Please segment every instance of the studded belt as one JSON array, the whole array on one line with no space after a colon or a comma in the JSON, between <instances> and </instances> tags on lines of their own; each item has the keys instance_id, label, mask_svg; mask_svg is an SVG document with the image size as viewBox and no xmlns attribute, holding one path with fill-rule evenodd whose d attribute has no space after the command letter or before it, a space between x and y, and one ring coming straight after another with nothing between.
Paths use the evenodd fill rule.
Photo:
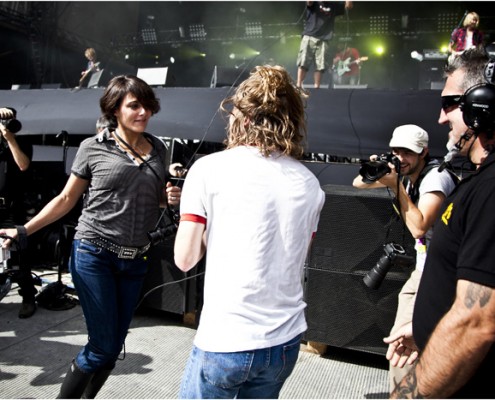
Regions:
<instances>
[{"instance_id":1,"label":"studded belt","mask_svg":"<svg viewBox=\"0 0 495 400\"><path fill-rule=\"evenodd\" d=\"M114 243L106 239L98 237L99 238L83 239L81 241L85 241L112 252L117 254L118 258L125 259L134 259L148 251L151 245L150 243L145 246L141 247L137 247L121 246Z\"/></svg>"}]
</instances>

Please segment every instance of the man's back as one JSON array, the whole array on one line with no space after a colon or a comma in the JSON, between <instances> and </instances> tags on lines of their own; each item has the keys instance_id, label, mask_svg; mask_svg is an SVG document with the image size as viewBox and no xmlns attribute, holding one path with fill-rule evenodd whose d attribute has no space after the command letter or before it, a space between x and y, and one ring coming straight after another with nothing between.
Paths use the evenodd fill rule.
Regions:
<instances>
[{"instance_id":1,"label":"man's back","mask_svg":"<svg viewBox=\"0 0 495 400\"><path fill-rule=\"evenodd\" d=\"M182 203L180 209L200 215L207 213L207 255L206 266L210 279L205 282L205 302L195 344L206 351L238 351L280 344L306 329L303 311L305 307L301 284L302 270L312 234L316 229L319 213L324 201L324 194L313 174L298 161L289 157L273 154L269 157L262 157L256 148L243 146L211 155L197 161L189 173L184 187L185 199L189 189L201 190L202 205ZM219 333L219 323L223 328Z\"/></svg>"}]
</instances>

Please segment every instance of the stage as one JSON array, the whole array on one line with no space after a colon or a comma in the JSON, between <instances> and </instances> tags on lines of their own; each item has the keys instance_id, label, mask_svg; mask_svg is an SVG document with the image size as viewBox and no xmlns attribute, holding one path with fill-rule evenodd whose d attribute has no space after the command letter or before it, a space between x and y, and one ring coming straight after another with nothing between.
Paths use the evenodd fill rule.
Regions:
<instances>
[{"instance_id":1,"label":"stage","mask_svg":"<svg viewBox=\"0 0 495 400\"><path fill-rule=\"evenodd\" d=\"M388 144L394 127L404 124L416 124L427 130L430 136L430 155L443 158L448 129L437 124L440 111L440 90L315 89L308 89L307 110L308 132L308 152L343 157L367 158L372 154L380 154L388 151ZM100 114L99 100L103 92L102 88L76 90L60 89L0 90L0 105L14 107L18 112L17 116L24 126L18 135L58 135L63 129L71 135L92 135L95 131L95 123ZM161 103L161 111L152 118L148 126L148 131L157 136L221 143L225 138L226 119L219 111L219 105L224 98L232 93L233 88L191 88L168 87L155 89Z\"/></svg>"}]
</instances>

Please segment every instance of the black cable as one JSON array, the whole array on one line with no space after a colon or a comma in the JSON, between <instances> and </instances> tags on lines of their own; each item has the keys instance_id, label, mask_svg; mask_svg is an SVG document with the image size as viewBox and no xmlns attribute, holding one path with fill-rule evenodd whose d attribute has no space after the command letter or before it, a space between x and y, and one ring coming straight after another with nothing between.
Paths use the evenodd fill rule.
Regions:
<instances>
[{"instance_id":1,"label":"black cable","mask_svg":"<svg viewBox=\"0 0 495 400\"><path fill-rule=\"evenodd\" d=\"M154 287L144 294L139 302L134 309L138 309L146 297L156 290L163 287L173 284L175 284L183 282L200 276L205 274L205 272L202 272L197 274L177 280L172 281L161 284Z\"/></svg>"}]
</instances>

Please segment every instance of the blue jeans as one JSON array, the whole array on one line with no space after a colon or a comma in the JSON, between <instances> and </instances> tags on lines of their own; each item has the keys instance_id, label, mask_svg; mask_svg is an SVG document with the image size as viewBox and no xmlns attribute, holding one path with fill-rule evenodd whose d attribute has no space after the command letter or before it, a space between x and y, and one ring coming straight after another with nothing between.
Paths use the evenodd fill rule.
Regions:
<instances>
[{"instance_id":1,"label":"blue jeans","mask_svg":"<svg viewBox=\"0 0 495 400\"><path fill-rule=\"evenodd\" d=\"M247 398L278 398L282 386L293 370L298 357L302 335L298 335L287 343L273 347L250 351L225 353L205 352L194 346L192 350L183 375L179 396L182 399Z\"/></svg>"},{"instance_id":2,"label":"blue jeans","mask_svg":"<svg viewBox=\"0 0 495 400\"><path fill-rule=\"evenodd\" d=\"M116 254L94 245L86 241L74 240L69 265L72 278L85 318L89 337L88 342L76 356L76 364L84 372L91 373L103 369L112 369L122 349L141 291L142 286L147 270L147 260L142 256L132 259L119 259Z\"/></svg>"}]
</instances>

